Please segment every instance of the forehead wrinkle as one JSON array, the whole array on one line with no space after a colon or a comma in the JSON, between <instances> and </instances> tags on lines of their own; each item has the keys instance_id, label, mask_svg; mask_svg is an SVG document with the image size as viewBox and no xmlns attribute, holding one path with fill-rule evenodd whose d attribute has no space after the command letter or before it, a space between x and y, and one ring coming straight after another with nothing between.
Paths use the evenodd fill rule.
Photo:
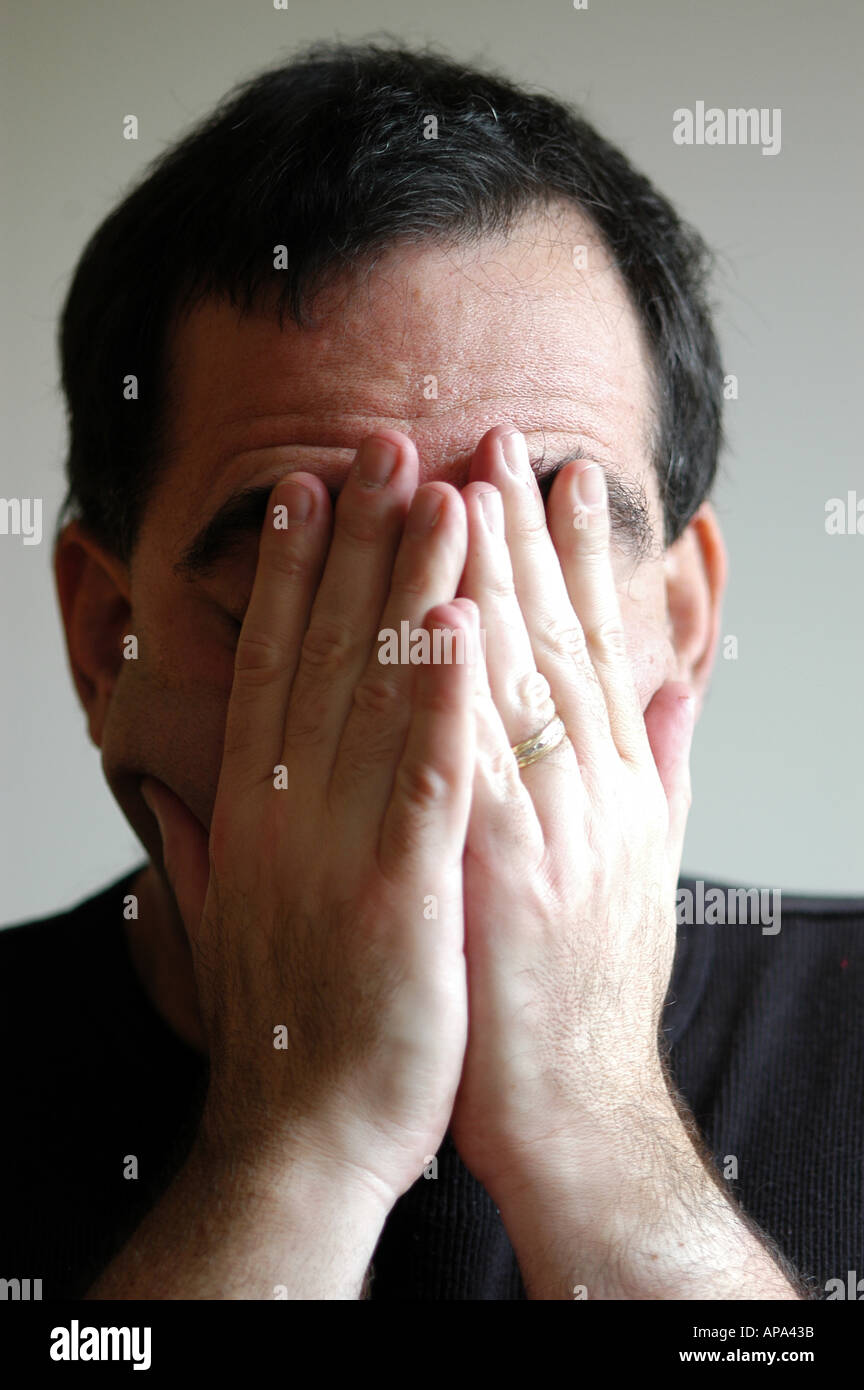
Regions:
<instances>
[{"instance_id":1,"label":"forehead wrinkle","mask_svg":"<svg viewBox=\"0 0 864 1390\"><path fill-rule=\"evenodd\" d=\"M633 397L628 386L634 366L617 355L611 362L585 323L574 322L575 341L567 339L567 305L562 301L572 283L572 274L552 304L555 322L550 335L537 320L549 296L525 294L525 320L520 328L502 308L498 336L505 332L505 352L495 354L495 329L468 299L459 312L465 329L447 343L443 326L434 321L424 339L408 335L409 323L402 319L401 347L408 360L394 362L394 347L376 327L337 312L317 341L291 335L283 356L267 330L252 329L247 353L241 339L215 367L218 389L208 394L215 335L205 319L194 337L195 364L187 397L200 421L184 442L207 452L210 478L213 456L230 457L246 442L233 437L222 444L218 432L251 431L248 447L277 447L279 419L287 421L299 449L305 437L333 438L332 450L344 450L347 465L362 434L387 424L413 437L422 460L432 453L427 475L455 474L473 449L459 447L469 432L474 444L490 426L512 419L524 432L546 434L545 421L557 416L554 433L591 439L611 454L622 449L617 422L626 422L627 431L648 404L638 435L652 434L653 391ZM444 357L444 369L439 368L439 397L427 401L416 388L410 365L424 358ZM597 273L580 279L597 314L610 323L614 292L594 283ZM399 303L419 315L427 285L404 275L398 278ZM448 246L446 254L450 266L469 281L477 265ZM229 412L214 425L209 410L211 394L224 397ZM266 408L282 384L295 398L275 410ZM504 246L487 265L513 275ZM513 249L522 260L530 260L533 243L524 238ZM378 269L390 283L399 264L384 259ZM238 395L252 401L252 412L229 410ZM520 333L534 344L531 353L517 355ZM335 399L339 411L321 414L321 401ZM628 313L626 301L618 303L617 331ZM641 471L641 448L629 466ZM465 414L465 430L454 424L460 411ZM589 240L588 227L579 226L580 241ZM503 286L506 306L516 292ZM354 351L348 338L369 350ZM491 298L492 286L479 287ZM309 427L297 426L305 414ZM372 288L367 278L364 300ZM541 266L545 279L551 268Z\"/></svg>"},{"instance_id":2,"label":"forehead wrinkle","mask_svg":"<svg viewBox=\"0 0 864 1390\"><path fill-rule=\"evenodd\" d=\"M346 372L344 358L330 340L313 346L312 373L297 373L295 342L291 344L284 357L284 378L298 402L285 401L277 410L262 408L227 414L216 422L216 429L283 416L289 420L303 415L305 411L326 427L337 414L321 415L321 392L329 385L339 404L338 415L360 421L386 422L400 429L415 420L442 418L454 410L467 410L496 401L502 406L498 419L509 419L524 412L513 407L532 405L547 418L555 399L572 401L576 393L588 409L608 411L621 392L621 379L611 381L593 349L590 336L580 351L568 354L566 366L554 348L522 359L517 370L507 360L516 341L510 334L504 361L490 347L479 353L468 343L450 350L443 365L435 343L424 353L420 347L412 348L409 361L394 362L392 345L388 355L377 351L374 363L358 361ZM439 398L427 400L418 392L411 363L421 360L420 366L438 369ZM240 386L256 387L252 365L244 372L241 365ZM260 356L267 361L266 344L253 344L252 363ZM264 379L264 389L271 393L279 387L278 374ZM204 414L201 393L193 384L195 413ZM562 422L568 429L578 429L582 423L565 416ZM532 337L542 342L535 323L531 323ZM536 318L537 306L532 302L528 311L532 320ZM355 331L340 320L340 332ZM568 371L574 381L562 381L562 371ZM477 391L484 382L493 389ZM482 431L482 420L477 423L478 436Z\"/></svg>"},{"instance_id":3,"label":"forehead wrinkle","mask_svg":"<svg viewBox=\"0 0 864 1390\"><path fill-rule=\"evenodd\" d=\"M458 414L467 414L475 407L500 407L485 410L461 429L450 425L449 434L470 434L475 443L457 451L471 453L487 430L495 424L512 421L527 437L535 433L585 438L603 449L611 449L611 444L592 419L585 417L572 424L563 420L553 428L537 418L556 413L554 407L562 400L572 409L572 396L552 397L544 394L542 382L535 384L533 376L528 376L523 390L506 398L497 393L475 394L466 400L429 402L430 408L421 414L392 415L371 410L316 415L313 420L300 410L234 415L216 421L215 428L219 432L233 425L256 425L266 421L271 428L251 432L261 436L247 441L230 440L214 453L207 449L217 468L223 461L268 448L355 451L362 437L381 428L397 429L411 438L421 456L429 451L429 442L416 437L424 433L424 426L433 426ZM300 430L300 434L314 434L317 441L330 430L337 437L329 444L308 441L300 437L284 438L282 421L295 421L298 416L309 418L309 430ZM351 435L353 442L343 444L341 440ZM442 439L441 447L446 449L447 441ZM534 408L526 412L526 404Z\"/></svg>"}]
</instances>

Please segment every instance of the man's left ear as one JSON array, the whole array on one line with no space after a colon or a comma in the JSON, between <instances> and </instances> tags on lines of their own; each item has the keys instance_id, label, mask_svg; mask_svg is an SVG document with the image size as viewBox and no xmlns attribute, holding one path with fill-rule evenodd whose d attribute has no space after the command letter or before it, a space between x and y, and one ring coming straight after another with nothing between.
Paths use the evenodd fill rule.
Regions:
<instances>
[{"instance_id":1,"label":"man's left ear","mask_svg":"<svg viewBox=\"0 0 864 1390\"><path fill-rule=\"evenodd\" d=\"M678 539L667 551L664 558L669 635L678 660L677 677L691 684L697 695L698 707L702 704L715 658L720 628L722 604L727 575L727 556L718 522L710 504L704 502Z\"/></svg>"}]
</instances>

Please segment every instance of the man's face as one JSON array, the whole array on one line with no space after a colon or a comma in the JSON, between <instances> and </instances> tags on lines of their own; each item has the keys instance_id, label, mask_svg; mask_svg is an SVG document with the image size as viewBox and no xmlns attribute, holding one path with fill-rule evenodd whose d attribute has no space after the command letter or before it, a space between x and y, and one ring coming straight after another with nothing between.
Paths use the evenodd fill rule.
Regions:
<instances>
[{"instance_id":1,"label":"man's face","mask_svg":"<svg viewBox=\"0 0 864 1390\"><path fill-rule=\"evenodd\" d=\"M555 220L538 216L524 220L506 243L487 241L469 249L420 247L390 250L368 266L329 285L315 306L315 327L301 330L265 315L241 318L231 306L209 300L181 323L172 341L174 397L168 455L145 511L126 583L129 607L124 630L138 637L138 659L121 661L108 696L90 723L112 788L138 832L149 823L136 789L144 772L163 780L208 826L217 784L238 625L251 590L262 514L225 548L209 548L206 567L178 569L203 529L239 490L266 484L295 469L317 472L336 496L361 438L383 425L409 434L419 453L421 482L437 479L464 486L473 449L489 427L510 421L523 431L539 473L577 448L618 475L627 487L643 491L655 539L647 558L636 558L627 528L618 528L613 559L630 653L643 710L665 678L685 674L669 621L662 516L648 449L654 413L652 380L637 320L617 273L583 221L569 211ZM579 266L576 246L587 246L587 269Z\"/></svg>"}]
</instances>

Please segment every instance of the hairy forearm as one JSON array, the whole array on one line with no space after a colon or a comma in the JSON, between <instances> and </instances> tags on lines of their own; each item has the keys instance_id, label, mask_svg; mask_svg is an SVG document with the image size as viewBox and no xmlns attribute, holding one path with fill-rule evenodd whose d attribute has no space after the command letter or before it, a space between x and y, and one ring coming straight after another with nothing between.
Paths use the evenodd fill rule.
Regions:
<instances>
[{"instance_id":1,"label":"hairy forearm","mask_svg":"<svg viewBox=\"0 0 864 1390\"><path fill-rule=\"evenodd\" d=\"M528 1296L533 1299L658 1300L796 1300L808 1294L762 1232L736 1208L706 1159L694 1125L670 1095L656 1093L646 1100L607 1111L594 1127L590 1145L575 1134L585 1132L584 1117L570 1139L566 1127L525 1166L520 1176L511 1174L503 1188L492 1192L513 1245Z\"/></svg>"},{"instance_id":2,"label":"hairy forearm","mask_svg":"<svg viewBox=\"0 0 864 1390\"><path fill-rule=\"evenodd\" d=\"M387 1203L370 1192L355 1190L335 1175L299 1157L276 1176L254 1165L213 1158L196 1146L177 1177L128 1242L88 1292L87 1299L272 1300L276 1298L304 1300L355 1300L365 1297L364 1277L387 1214Z\"/></svg>"}]
</instances>

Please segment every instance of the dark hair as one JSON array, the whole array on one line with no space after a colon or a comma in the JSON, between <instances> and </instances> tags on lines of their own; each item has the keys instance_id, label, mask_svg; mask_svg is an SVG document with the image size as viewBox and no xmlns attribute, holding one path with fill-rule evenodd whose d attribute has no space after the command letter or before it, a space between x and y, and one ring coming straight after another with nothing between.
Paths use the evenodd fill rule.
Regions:
<instances>
[{"instance_id":1,"label":"dark hair","mask_svg":"<svg viewBox=\"0 0 864 1390\"><path fill-rule=\"evenodd\" d=\"M702 239L632 165L571 108L431 52L367 44L314 44L294 60L265 71L231 91L214 112L152 164L142 179L93 234L80 259L61 315L60 352L70 431L67 507L113 552L127 559L134 546L141 511L160 463L169 401L168 348L173 317L208 295L225 296L244 311L266 306L304 327L308 305L327 276L400 239L467 240L507 230L530 207L566 199L590 217L613 255L636 309L653 360L657 405L653 455L664 509L666 545L676 539L711 488L721 441L722 368L704 292L710 259ZM138 401L124 400L123 377L138 377ZM437 117L438 139L423 139L424 117ZM273 269L276 245L287 246L287 269Z\"/></svg>"}]
</instances>

